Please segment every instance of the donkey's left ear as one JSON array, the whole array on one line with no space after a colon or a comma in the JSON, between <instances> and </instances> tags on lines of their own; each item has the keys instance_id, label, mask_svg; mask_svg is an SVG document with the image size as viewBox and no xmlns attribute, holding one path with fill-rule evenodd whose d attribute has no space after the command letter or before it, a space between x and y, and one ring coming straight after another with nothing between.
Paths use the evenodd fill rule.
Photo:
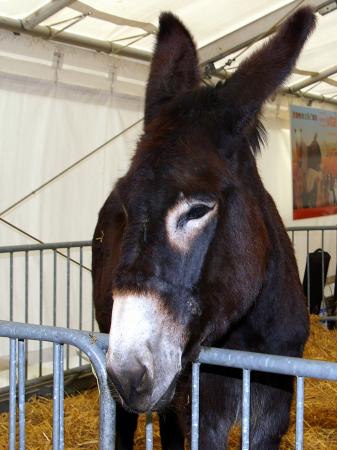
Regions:
<instances>
[{"instance_id":1,"label":"donkey's left ear","mask_svg":"<svg viewBox=\"0 0 337 450\"><path fill-rule=\"evenodd\" d=\"M196 47L190 34L177 17L170 13L162 13L159 21L160 25L150 71L149 79L146 90L145 109L145 125L147 125L158 113L161 106L175 97L182 93L195 88L200 82L200 75Z\"/></svg>"},{"instance_id":2,"label":"donkey's left ear","mask_svg":"<svg viewBox=\"0 0 337 450\"><path fill-rule=\"evenodd\" d=\"M310 7L302 7L286 20L280 28L268 42L244 61L240 65L236 72L222 87L223 99L235 109L238 117L237 124L235 125L236 131L242 131L242 128L252 120L255 114L259 112L263 104L282 84L290 74L303 47L308 37L314 28L316 22L314 13Z\"/></svg>"}]
</instances>

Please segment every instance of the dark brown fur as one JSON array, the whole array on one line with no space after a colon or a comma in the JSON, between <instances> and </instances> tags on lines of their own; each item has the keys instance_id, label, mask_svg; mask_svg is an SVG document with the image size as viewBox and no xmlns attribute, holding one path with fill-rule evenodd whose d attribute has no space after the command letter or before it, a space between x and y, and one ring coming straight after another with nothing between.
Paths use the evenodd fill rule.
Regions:
<instances>
[{"instance_id":1,"label":"dark brown fur","mask_svg":"<svg viewBox=\"0 0 337 450\"><path fill-rule=\"evenodd\" d=\"M213 88L201 86L196 51L189 33L176 17L168 13L163 14L147 87L144 130L128 173L119 181L101 209L93 241L93 278L96 315L101 331L109 332L113 299L112 293L115 288L140 292L154 290L165 299L167 309L175 320L186 325L189 337L183 356L183 371L177 386L177 393L166 413L162 412L161 421L164 449L181 449L183 437L188 435L189 423L190 362L196 357L201 345L205 345L283 355L301 356L308 333L308 317L292 247L273 201L264 188L256 168L255 155L261 140L261 127L258 118L262 105L288 76L315 21L310 8L302 8L293 15L270 41L243 63L229 81ZM200 449L206 450L225 449L229 429L240 414L241 384L239 371L203 366L201 381L201 422ZM290 402L292 395L292 380L287 377L254 373L252 387L251 450L270 450L279 448L279 443L288 426ZM174 205L181 192L186 196L206 195L216 200L219 206L217 217L196 241L189 255L179 255L170 248L165 237L164 219L168 209ZM132 416L121 412L126 417L118 419L119 438L117 449L131 449L135 420ZM99 239L103 230L105 238Z\"/></svg>"}]
</instances>

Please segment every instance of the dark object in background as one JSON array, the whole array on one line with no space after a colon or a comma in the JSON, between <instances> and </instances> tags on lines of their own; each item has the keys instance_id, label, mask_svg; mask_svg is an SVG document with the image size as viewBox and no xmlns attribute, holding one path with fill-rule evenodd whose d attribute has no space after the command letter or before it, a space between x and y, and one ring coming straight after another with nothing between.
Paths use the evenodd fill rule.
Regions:
<instances>
[{"instance_id":1,"label":"dark object in background","mask_svg":"<svg viewBox=\"0 0 337 450\"><path fill-rule=\"evenodd\" d=\"M304 294L308 298L310 314L319 314L324 292L324 288L326 281L328 269L331 257L329 253L319 248L313 252L309 253L307 260L303 282ZM324 279L322 283L322 275L324 275ZM308 271L309 273L309 282L308 279Z\"/></svg>"}]
</instances>

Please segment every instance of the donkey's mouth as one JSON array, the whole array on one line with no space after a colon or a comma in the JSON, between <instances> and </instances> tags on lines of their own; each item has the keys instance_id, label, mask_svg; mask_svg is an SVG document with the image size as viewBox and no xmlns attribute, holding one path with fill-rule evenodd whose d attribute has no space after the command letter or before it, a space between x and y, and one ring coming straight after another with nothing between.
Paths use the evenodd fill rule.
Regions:
<instances>
[{"instance_id":1,"label":"donkey's mouth","mask_svg":"<svg viewBox=\"0 0 337 450\"><path fill-rule=\"evenodd\" d=\"M153 401L153 396L135 396L127 398L124 391L118 382L110 380L110 385L112 389L113 396L117 402L121 404L124 409L130 412L140 414L149 412L154 411L160 411L166 407L172 400L175 394L177 379L179 374L177 374L172 381L169 386L161 397L157 400Z\"/></svg>"}]
</instances>

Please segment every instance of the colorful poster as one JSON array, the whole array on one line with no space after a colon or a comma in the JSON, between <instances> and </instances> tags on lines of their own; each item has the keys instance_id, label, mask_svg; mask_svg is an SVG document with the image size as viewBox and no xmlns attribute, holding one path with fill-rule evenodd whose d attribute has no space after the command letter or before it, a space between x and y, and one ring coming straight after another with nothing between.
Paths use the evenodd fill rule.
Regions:
<instances>
[{"instance_id":1,"label":"colorful poster","mask_svg":"<svg viewBox=\"0 0 337 450\"><path fill-rule=\"evenodd\" d=\"M293 219L299 219L328 215L337 214L337 112L294 106L290 106L291 122L292 168L293 190Z\"/></svg>"}]
</instances>

